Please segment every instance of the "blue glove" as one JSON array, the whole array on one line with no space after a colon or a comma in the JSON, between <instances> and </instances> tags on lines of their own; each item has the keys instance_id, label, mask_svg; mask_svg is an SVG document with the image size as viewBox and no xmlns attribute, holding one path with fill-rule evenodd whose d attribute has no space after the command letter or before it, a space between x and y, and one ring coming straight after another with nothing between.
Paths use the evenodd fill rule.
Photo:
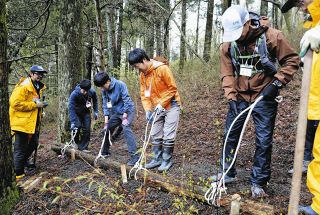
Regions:
<instances>
[{"instance_id":1,"label":"blue glove","mask_svg":"<svg viewBox=\"0 0 320 215\"><path fill-rule=\"evenodd\" d=\"M71 123L71 130L77 130L78 129L76 125L73 123Z\"/></svg>"},{"instance_id":2,"label":"blue glove","mask_svg":"<svg viewBox=\"0 0 320 215\"><path fill-rule=\"evenodd\" d=\"M262 94L264 98L264 99L269 100L274 100L279 94L279 89L283 88L282 87L282 83L278 80L277 79L274 81L263 90Z\"/></svg>"},{"instance_id":3,"label":"blue glove","mask_svg":"<svg viewBox=\"0 0 320 215\"><path fill-rule=\"evenodd\" d=\"M150 124L153 120L152 112L150 111L146 111L146 117L147 121L149 121Z\"/></svg>"},{"instance_id":4,"label":"blue glove","mask_svg":"<svg viewBox=\"0 0 320 215\"><path fill-rule=\"evenodd\" d=\"M94 115L94 119L97 120L98 118L98 112L95 112Z\"/></svg>"}]
</instances>

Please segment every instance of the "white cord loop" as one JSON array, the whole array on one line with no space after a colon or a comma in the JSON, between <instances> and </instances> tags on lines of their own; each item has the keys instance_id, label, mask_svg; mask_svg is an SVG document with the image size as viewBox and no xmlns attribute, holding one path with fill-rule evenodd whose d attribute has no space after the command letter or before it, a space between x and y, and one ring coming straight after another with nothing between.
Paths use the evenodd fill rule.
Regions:
<instances>
[{"instance_id":1,"label":"white cord loop","mask_svg":"<svg viewBox=\"0 0 320 215\"><path fill-rule=\"evenodd\" d=\"M151 124L151 128L148 136L148 132L149 120L147 120L147 123L145 131L145 136L143 145L141 153L139 159L131 169L129 173L129 177L131 177L131 172L135 170L134 177L136 181L137 179L137 175L138 171L143 170L147 171L147 169L142 165L145 164L146 156L146 151L149 141L150 141L151 133L153 129L154 124L158 115L156 112L153 112L151 117L153 120Z\"/></svg>"},{"instance_id":2,"label":"white cord loop","mask_svg":"<svg viewBox=\"0 0 320 215\"><path fill-rule=\"evenodd\" d=\"M218 179L219 175L218 173L217 178L218 181L211 184L211 186L207 191L204 196L208 203L208 204L212 204L215 206L220 207L221 195L222 197L222 192L226 192L225 179L224 179L227 174L230 170L235 162L237 155L244 133L245 129L250 118L252 112L257 103L263 99L263 96L260 96L256 101L247 108L240 113L233 121L229 128L225 139L223 148L222 171L223 171L221 175L220 179ZM243 114L247 112L248 110L249 112L246 118L240 135L237 147L235 151L233 159L229 167L226 171L224 171L225 157L225 150L227 141L232 128L236 122Z\"/></svg>"},{"instance_id":3,"label":"white cord loop","mask_svg":"<svg viewBox=\"0 0 320 215\"><path fill-rule=\"evenodd\" d=\"M94 161L94 166L96 166L99 158L103 158L102 153L102 152L105 142L107 131L106 132L105 130L104 135L101 145L99 152ZM111 147L112 145L111 138L111 134L110 130L108 130L109 134L109 141Z\"/></svg>"},{"instance_id":4,"label":"white cord loop","mask_svg":"<svg viewBox=\"0 0 320 215\"><path fill-rule=\"evenodd\" d=\"M78 129L75 129L71 131L71 138L70 142L66 142L66 143L62 149L61 150L61 157L64 157L65 153L66 150L70 147L77 149L77 144L75 142L75 140L74 140L78 131Z\"/></svg>"}]
</instances>

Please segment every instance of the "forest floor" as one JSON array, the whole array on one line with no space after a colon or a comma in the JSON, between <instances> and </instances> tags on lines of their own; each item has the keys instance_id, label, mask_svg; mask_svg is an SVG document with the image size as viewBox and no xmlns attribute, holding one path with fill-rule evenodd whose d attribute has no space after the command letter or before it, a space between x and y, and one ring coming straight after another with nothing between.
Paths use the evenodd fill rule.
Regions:
<instances>
[{"instance_id":1,"label":"forest floor","mask_svg":"<svg viewBox=\"0 0 320 215\"><path fill-rule=\"evenodd\" d=\"M71 161L67 158L61 159L49 148L57 143L56 139L57 129L52 127L43 130L39 140L42 146L38 152L37 174L47 172L43 176L43 183L36 189L28 193L22 194L21 200L14 209L13 214L128 214L229 214L229 208L222 208L216 209L206 204L188 198L176 196L151 187L143 188L143 182L132 179L126 185L120 182L121 177L119 172L110 169L97 171L87 163L81 160ZM193 183L202 185L206 184L208 177L217 172L217 162L219 158L222 145L223 132L227 110L227 103L219 86L213 89L195 94L192 102L184 102L184 109L180 121L174 153L174 165L170 170L167 175L188 183ZM287 172L293 166L293 162L299 98L299 92L301 80L296 77L281 93L285 100L279 104L274 136L274 140L272 156L272 173L270 182L267 188L268 197L263 199L252 199L251 196L249 179L255 147L254 142L255 138L253 125L251 120L246 130L237 161L238 182L228 185L228 194L239 193L243 199L250 199L260 203L264 203L274 206L276 214L283 214L287 213L291 184L291 178ZM112 159L125 164L128 158L127 147L122 137L111 146ZM140 148L142 146L146 122L142 108L139 101L137 118L133 127ZM91 154L97 155L101 142L102 137L98 128L97 131L93 131L90 146ZM302 177L301 204L310 204L311 197L306 186L306 176Z\"/></svg>"}]
</instances>

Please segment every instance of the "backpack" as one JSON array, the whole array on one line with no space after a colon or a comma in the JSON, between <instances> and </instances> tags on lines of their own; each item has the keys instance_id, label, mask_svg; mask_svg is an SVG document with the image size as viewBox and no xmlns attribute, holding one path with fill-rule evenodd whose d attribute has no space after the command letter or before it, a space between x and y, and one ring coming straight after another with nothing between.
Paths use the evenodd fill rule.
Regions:
<instances>
[{"instance_id":1,"label":"backpack","mask_svg":"<svg viewBox=\"0 0 320 215\"><path fill-rule=\"evenodd\" d=\"M240 66L244 61L247 62L251 59L252 60L255 58L260 58L260 61L262 68L261 70L256 69L254 74L261 72L265 72L267 75L272 76L276 73L278 69L277 70L276 62L277 62L276 58L270 56L269 52L267 48L265 32L256 40L255 52L251 55L241 55L240 51L236 42L236 41L231 42L229 53L230 51L230 53L232 64L236 73L235 75L238 76L240 75ZM270 26L270 22L268 18L264 16L260 16L257 14L253 12L249 12L249 14L251 21L251 25L258 27L262 25L269 26Z\"/></svg>"}]
</instances>

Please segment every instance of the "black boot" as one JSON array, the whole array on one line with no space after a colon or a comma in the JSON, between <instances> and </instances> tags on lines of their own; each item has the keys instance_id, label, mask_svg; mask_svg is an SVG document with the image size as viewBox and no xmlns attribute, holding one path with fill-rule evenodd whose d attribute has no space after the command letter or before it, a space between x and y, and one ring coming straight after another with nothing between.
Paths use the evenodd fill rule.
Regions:
<instances>
[{"instance_id":1,"label":"black boot","mask_svg":"<svg viewBox=\"0 0 320 215\"><path fill-rule=\"evenodd\" d=\"M152 145L153 157L151 161L145 165L146 170L147 169L150 169L160 166L162 161L161 157L162 151L162 144L158 142Z\"/></svg>"},{"instance_id":2,"label":"black boot","mask_svg":"<svg viewBox=\"0 0 320 215\"><path fill-rule=\"evenodd\" d=\"M172 157L174 146L175 145L165 145L163 146L162 161L161 165L158 169L159 172L160 170L160 172L169 170L172 167L173 163Z\"/></svg>"}]
</instances>

